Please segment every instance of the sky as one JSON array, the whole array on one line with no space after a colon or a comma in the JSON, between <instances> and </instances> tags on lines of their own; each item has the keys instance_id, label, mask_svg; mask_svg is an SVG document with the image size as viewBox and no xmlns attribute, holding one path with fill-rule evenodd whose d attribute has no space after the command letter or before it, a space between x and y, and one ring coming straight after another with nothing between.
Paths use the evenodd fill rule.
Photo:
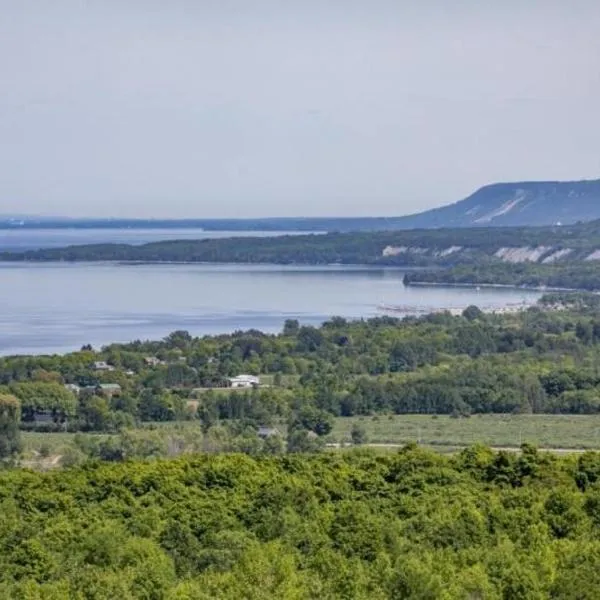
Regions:
<instances>
[{"instance_id":1,"label":"sky","mask_svg":"<svg viewBox=\"0 0 600 600\"><path fill-rule=\"evenodd\" d=\"M593 0L307 0L300 2L267 0L0 0L0 214L181 218L202 217L405 215L459 200L483 185L497 181L594 179L600 177L600 2Z\"/></svg>"}]
</instances>

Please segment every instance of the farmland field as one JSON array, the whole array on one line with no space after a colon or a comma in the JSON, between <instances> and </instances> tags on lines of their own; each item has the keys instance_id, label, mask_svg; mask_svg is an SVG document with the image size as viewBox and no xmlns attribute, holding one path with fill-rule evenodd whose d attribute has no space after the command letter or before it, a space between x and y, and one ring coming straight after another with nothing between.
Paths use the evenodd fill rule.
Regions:
<instances>
[{"instance_id":1,"label":"farmland field","mask_svg":"<svg viewBox=\"0 0 600 600\"><path fill-rule=\"evenodd\" d=\"M524 443L530 443L541 448L556 449L600 449L600 415L478 415L467 418L454 418L444 415L400 415L384 416L336 418L331 434L325 439L329 443L349 443L351 429L356 422L366 429L368 444L389 444L393 446L414 442L446 452L477 443L498 447L517 447ZM35 460L36 457L61 455L74 446L75 434L67 433L40 433L24 432L22 436L26 458ZM153 430L158 437L165 439L176 436L188 440L187 448L198 447L199 440L203 438L198 421L147 424L143 429L147 431ZM106 439L112 436L88 433L79 433L80 438ZM286 430L285 423L278 423L278 428L283 434Z\"/></svg>"},{"instance_id":2,"label":"farmland field","mask_svg":"<svg viewBox=\"0 0 600 600\"><path fill-rule=\"evenodd\" d=\"M469 418L453 418L446 415L435 416L429 415L405 415L341 418L336 419L331 436L336 442L349 441L351 428L356 423L363 425L367 433L368 443L402 444L412 442L436 446L464 446L476 443L481 443L491 446L518 446L522 443L529 443L540 447L573 449L582 448L595 449L600 448L600 415L497 415L487 414L473 416Z\"/></svg>"}]
</instances>

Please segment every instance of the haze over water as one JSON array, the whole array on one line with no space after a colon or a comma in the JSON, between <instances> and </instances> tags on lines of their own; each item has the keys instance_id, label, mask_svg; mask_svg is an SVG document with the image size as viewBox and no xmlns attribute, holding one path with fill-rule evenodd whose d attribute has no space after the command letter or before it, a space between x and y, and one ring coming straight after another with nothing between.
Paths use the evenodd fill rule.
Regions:
<instances>
[{"instance_id":1,"label":"haze over water","mask_svg":"<svg viewBox=\"0 0 600 600\"><path fill-rule=\"evenodd\" d=\"M279 231L262 232L258 231L207 231L200 229L159 228L147 229L119 228L109 229L105 228L97 229L78 228L44 229L26 229L16 228L0 230L0 251L23 251L44 248L58 248L73 245L104 244L123 244L138 245L175 239L180 240L215 239L238 237L271 237L287 235L299 235L309 233L296 231L291 232Z\"/></svg>"},{"instance_id":2,"label":"haze over water","mask_svg":"<svg viewBox=\"0 0 600 600\"><path fill-rule=\"evenodd\" d=\"M0 354L62 353L76 350L89 342L95 347L114 342L126 342L138 339L159 339L176 329L184 329L195 335L226 333L253 328L268 332L279 332L286 318L296 318L305 324L317 325L335 315L351 318L370 317L383 314L378 307L382 305L406 306L418 309L462 308L474 303L483 308L494 308L536 299L540 293L512 289L406 288L402 282L403 274L400 270L337 266L325 267L291 267L252 265L156 265L122 265L110 263L0 263L0 280L3 292L0 296Z\"/></svg>"}]
</instances>

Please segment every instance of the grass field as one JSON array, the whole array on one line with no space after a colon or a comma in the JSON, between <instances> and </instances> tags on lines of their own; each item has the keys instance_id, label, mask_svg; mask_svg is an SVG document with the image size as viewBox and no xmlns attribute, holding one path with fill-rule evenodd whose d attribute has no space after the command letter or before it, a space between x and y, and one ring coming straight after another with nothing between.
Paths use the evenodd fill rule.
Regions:
<instances>
[{"instance_id":1,"label":"grass field","mask_svg":"<svg viewBox=\"0 0 600 600\"><path fill-rule=\"evenodd\" d=\"M417 442L427 445L454 446L462 446L481 443L491 446L518 446L522 443L529 443L546 448L583 448L596 449L600 448L600 415L479 415L468 418L453 418L446 416L407 415L396 415L391 416L339 418L335 420L332 436L336 442L348 441L353 424L358 422L366 428L369 443L398 444Z\"/></svg>"},{"instance_id":2,"label":"grass field","mask_svg":"<svg viewBox=\"0 0 600 600\"><path fill-rule=\"evenodd\" d=\"M23 452L25 456L40 453L53 455L60 454L65 448L72 446L76 433L51 433L29 432L22 432L21 437L23 445ZM107 434L86 433L79 435L94 436L98 438L104 438L111 437Z\"/></svg>"},{"instance_id":3,"label":"grass field","mask_svg":"<svg viewBox=\"0 0 600 600\"><path fill-rule=\"evenodd\" d=\"M327 441L333 443L349 443L352 425L359 422L366 430L369 443L399 445L415 442L446 452L476 443L481 443L494 447L518 447L522 443L531 443L541 448L556 449L600 449L600 415L580 416L554 415L483 415L457 419L445 416L407 415L342 418L335 419L334 428ZM27 460L34 461L40 458L61 455L73 444L75 433L41 433L23 432L22 437L24 445L24 455ZM199 421L178 422L146 424L144 429L153 429L165 436L199 433ZM85 436L108 437L100 434L80 434ZM285 425L280 425L279 429L285 432Z\"/></svg>"}]
</instances>

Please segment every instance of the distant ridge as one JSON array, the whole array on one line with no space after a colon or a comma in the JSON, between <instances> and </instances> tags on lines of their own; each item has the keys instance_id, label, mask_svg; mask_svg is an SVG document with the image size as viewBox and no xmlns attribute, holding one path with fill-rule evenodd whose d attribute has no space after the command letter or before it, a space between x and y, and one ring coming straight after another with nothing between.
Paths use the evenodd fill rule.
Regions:
<instances>
[{"instance_id":1,"label":"distant ridge","mask_svg":"<svg viewBox=\"0 0 600 600\"><path fill-rule=\"evenodd\" d=\"M338 232L477 227L504 226L537 226L566 225L600 219L600 179L564 182L552 181L497 183L485 186L461 201L413 215L390 217L286 217L231 219L131 219L105 218L97 219L0 215L0 229L58 229L65 228L88 229L140 229L144 228L165 229L199 228L208 231L269 231Z\"/></svg>"},{"instance_id":2,"label":"distant ridge","mask_svg":"<svg viewBox=\"0 0 600 600\"><path fill-rule=\"evenodd\" d=\"M505 226L539 226L585 222L600 218L600 179L594 180L563 182L552 181L504 183L497 183L483 187L465 199L457 203L405 217L400 224L402 228L439 228Z\"/></svg>"}]
</instances>

